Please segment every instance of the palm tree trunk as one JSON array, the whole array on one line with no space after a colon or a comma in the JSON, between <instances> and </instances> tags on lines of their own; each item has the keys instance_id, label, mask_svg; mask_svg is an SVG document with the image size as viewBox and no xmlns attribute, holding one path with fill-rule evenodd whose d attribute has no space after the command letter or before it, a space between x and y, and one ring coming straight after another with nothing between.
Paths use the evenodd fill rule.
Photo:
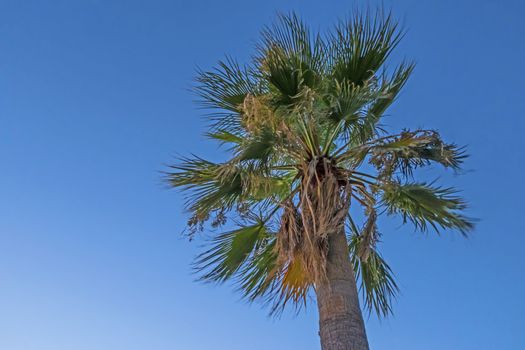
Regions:
<instances>
[{"instance_id":1,"label":"palm tree trunk","mask_svg":"<svg viewBox=\"0 0 525 350\"><path fill-rule=\"evenodd\" d=\"M344 230L338 232L329 236L329 248L327 266L327 279L316 286L317 301L319 312L320 334L322 350L369 350L363 318L359 304L358 293L355 278L348 253L348 246Z\"/></svg>"}]
</instances>

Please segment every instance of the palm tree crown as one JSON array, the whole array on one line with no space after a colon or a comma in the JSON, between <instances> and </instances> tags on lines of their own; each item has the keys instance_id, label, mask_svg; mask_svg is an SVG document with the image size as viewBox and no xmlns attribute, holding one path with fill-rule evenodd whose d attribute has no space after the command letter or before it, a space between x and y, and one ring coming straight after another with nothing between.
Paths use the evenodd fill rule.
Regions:
<instances>
[{"instance_id":1,"label":"palm tree crown","mask_svg":"<svg viewBox=\"0 0 525 350\"><path fill-rule=\"evenodd\" d=\"M315 34L294 14L279 17L278 23L263 30L261 40L251 63L243 66L230 58L220 62L214 70L198 72L196 90L204 106L211 109L208 137L228 146L229 161L217 163L194 156L180 160L167 175L171 185L186 190L187 208L192 213L188 224L191 235L209 225L219 227L231 220L237 226L233 230L215 235L208 249L196 258L195 265L204 280L220 282L234 280L245 297L251 300L260 299L272 305L272 312L280 311L288 302L304 305L308 291L324 278L329 234L337 230L346 229L349 256L361 288L365 307L383 317L391 311L391 299L398 291L390 269L376 249L379 233L376 222L379 214L398 215L406 222L412 222L418 230L454 229L465 235L474 225L462 212L466 205L453 189L413 180L413 169L437 163L447 168L458 169L466 155L456 145L445 143L435 130L404 130L395 134L387 134L381 126L381 118L398 95L414 68L413 63L403 62L393 69L386 69L385 62L403 34L390 15L379 12L374 16L359 14L349 20L340 22L329 34Z\"/></svg>"}]
</instances>

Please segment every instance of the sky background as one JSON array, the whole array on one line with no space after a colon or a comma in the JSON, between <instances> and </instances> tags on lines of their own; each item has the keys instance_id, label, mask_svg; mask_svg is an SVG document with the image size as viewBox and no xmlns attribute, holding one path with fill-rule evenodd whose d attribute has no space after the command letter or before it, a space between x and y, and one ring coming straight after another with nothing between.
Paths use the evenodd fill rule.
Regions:
<instances>
[{"instance_id":1,"label":"sky background","mask_svg":"<svg viewBox=\"0 0 525 350\"><path fill-rule=\"evenodd\" d=\"M316 305L295 316L291 311L274 320L257 305L247 305L231 287L195 283L189 264L201 245L180 236L186 220L181 193L166 189L160 174L177 154L195 153L215 160L220 156L214 144L203 141L204 122L189 90L196 67L208 68L227 54L247 61L263 25L273 22L276 12L294 9L315 28L325 29L352 11L357 1L127 1L0 1L0 350L200 350L319 349ZM461 177L435 169L423 175L459 187L472 206L468 214L481 220L469 241L450 231L439 237L415 233L412 228L387 219L381 222L383 254L395 271L402 293L394 304L395 316L379 322L373 315L366 320L371 349L475 349L525 349L525 284L523 250L525 235L523 224L524 120L523 116L525 43L524 3L520 1L383 1L405 25L409 31L392 58L393 63L405 57L417 60L415 73L385 121L391 131L420 127L439 129L445 139L468 147L470 156Z\"/></svg>"}]
</instances>

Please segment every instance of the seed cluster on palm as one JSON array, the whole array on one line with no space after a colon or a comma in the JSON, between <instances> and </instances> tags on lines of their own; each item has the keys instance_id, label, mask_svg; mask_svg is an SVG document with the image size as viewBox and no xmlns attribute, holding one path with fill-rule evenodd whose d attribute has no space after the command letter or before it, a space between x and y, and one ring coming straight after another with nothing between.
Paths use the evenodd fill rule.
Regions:
<instances>
[{"instance_id":1,"label":"seed cluster on palm","mask_svg":"<svg viewBox=\"0 0 525 350\"><path fill-rule=\"evenodd\" d=\"M376 249L379 236L377 221L379 214L399 215L418 229L454 229L465 235L474 225L464 215L465 203L452 188L443 188L431 183L418 182L413 179L413 169L434 164L458 170L465 156L456 145L444 142L438 132L433 130L405 130L389 135L382 126L381 119L407 81L415 65L405 61L395 67L385 68L385 62L404 34L390 15L380 11L374 15L363 13L341 22L326 34L313 33L295 14L281 16L275 25L265 28L252 61L242 66L230 57L219 63L215 69L198 73L196 91L205 107L210 108L208 137L226 146L231 156L228 161L217 163L197 157L179 159L167 176L172 186L183 188L187 194L187 208L192 213L188 223L190 235L211 226L217 229L230 222L238 226L234 230L217 234L206 251L197 257L195 264L203 279L220 282L233 279L249 300L261 299L271 305L272 312L280 312L286 304L303 305L310 290L315 290L327 277L327 263L334 233L346 232L345 251L361 290L365 307L383 316L391 312L391 300L398 290L390 268ZM361 224L350 212L362 209Z\"/></svg>"}]
</instances>

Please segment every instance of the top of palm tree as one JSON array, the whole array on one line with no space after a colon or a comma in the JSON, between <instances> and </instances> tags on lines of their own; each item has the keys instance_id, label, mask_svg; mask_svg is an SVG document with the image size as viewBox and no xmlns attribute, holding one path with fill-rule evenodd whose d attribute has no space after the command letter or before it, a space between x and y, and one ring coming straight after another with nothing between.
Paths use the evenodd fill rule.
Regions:
<instances>
[{"instance_id":1,"label":"top of palm tree","mask_svg":"<svg viewBox=\"0 0 525 350\"><path fill-rule=\"evenodd\" d=\"M233 279L248 300L261 299L272 304L272 311L280 311L290 300L296 305L304 304L308 290L322 277L328 234L346 224L350 257L360 282L366 308L375 311L381 316L391 312L391 299L398 290L391 271L376 249L379 233L376 222L379 214L398 215L421 231L453 229L465 235L474 225L462 212L466 204L453 189L413 180L413 169L434 164L458 170L465 156L456 145L444 142L437 131L431 130L404 130L395 134L386 134L380 124L382 116L398 95L414 68L412 62L403 62L392 69L386 69L385 62L404 34L390 14L379 11L375 15L359 14L338 24L326 35L313 33L296 14L280 15L276 24L262 30L262 38L250 63L242 65L231 58L219 62L213 70L198 72L196 91L203 105L210 109L208 137L228 146L230 159L220 164L194 156L180 160L168 175L171 186L183 188L187 194L187 208L192 215L188 223L190 235L206 227L206 223L218 228L231 220L238 228L214 236L209 249L196 258L195 265L204 280L221 282ZM365 219L360 226L349 208L362 208Z\"/></svg>"}]
</instances>

